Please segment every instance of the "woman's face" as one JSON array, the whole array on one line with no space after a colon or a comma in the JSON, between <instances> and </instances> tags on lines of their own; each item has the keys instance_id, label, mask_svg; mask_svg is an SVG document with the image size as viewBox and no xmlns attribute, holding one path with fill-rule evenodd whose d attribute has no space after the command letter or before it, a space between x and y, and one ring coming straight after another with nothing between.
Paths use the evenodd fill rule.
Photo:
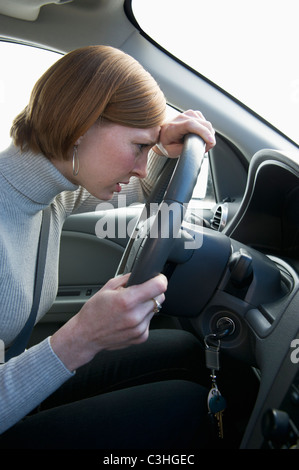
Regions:
<instances>
[{"instance_id":1,"label":"woman's face","mask_svg":"<svg viewBox=\"0 0 299 470\"><path fill-rule=\"evenodd\" d=\"M128 127L112 123L95 123L78 141L79 174L75 177L72 175L73 182L86 188L91 194L100 199L107 200L112 198L114 192L120 192L121 188L120 183L127 184L132 176L142 178L146 177L147 156L150 149L159 140L160 127L158 126L153 128L143 129Z\"/></svg>"}]
</instances>

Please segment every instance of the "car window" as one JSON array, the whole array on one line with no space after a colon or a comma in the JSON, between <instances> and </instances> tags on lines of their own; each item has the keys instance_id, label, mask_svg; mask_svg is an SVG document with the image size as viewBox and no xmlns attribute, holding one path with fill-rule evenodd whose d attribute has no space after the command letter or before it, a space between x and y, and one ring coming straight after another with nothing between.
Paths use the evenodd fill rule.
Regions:
<instances>
[{"instance_id":1,"label":"car window","mask_svg":"<svg viewBox=\"0 0 299 470\"><path fill-rule=\"evenodd\" d=\"M192 199L190 202L190 208L203 209L209 209L214 206L216 201L212 179L211 171L209 163L209 158L207 153L204 158L199 176L197 182L193 191Z\"/></svg>"},{"instance_id":2,"label":"car window","mask_svg":"<svg viewBox=\"0 0 299 470\"><path fill-rule=\"evenodd\" d=\"M298 0L287 0L283 2L275 0L252 0L248 1L232 0L185 0L132 0L132 11L141 29L159 45L203 76L243 103L299 145L299 72L298 47L299 39L298 16Z\"/></svg>"},{"instance_id":3,"label":"car window","mask_svg":"<svg viewBox=\"0 0 299 470\"><path fill-rule=\"evenodd\" d=\"M1 72L0 81L0 151L6 148L10 143L10 128L13 120L24 108L28 103L29 97L34 84L44 71L60 57L59 53L22 44L11 42L0 41Z\"/></svg>"}]
</instances>

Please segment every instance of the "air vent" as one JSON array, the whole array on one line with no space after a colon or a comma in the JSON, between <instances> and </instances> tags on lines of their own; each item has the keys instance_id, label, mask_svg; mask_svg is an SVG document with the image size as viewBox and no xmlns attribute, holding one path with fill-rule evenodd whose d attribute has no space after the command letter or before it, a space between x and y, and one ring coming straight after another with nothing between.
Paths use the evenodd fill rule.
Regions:
<instances>
[{"instance_id":1,"label":"air vent","mask_svg":"<svg viewBox=\"0 0 299 470\"><path fill-rule=\"evenodd\" d=\"M226 204L221 204L223 205L216 206L214 211L214 215L210 222L211 223L211 227L215 230L220 231L225 227L227 220L227 215L228 209Z\"/></svg>"}]
</instances>

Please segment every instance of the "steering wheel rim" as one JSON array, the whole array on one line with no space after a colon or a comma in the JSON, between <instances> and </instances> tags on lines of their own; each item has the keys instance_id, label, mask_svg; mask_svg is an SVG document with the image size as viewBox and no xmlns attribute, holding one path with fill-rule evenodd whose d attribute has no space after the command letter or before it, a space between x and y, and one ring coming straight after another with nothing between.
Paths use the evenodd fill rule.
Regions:
<instances>
[{"instance_id":1,"label":"steering wheel rim","mask_svg":"<svg viewBox=\"0 0 299 470\"><path fill-rule=\"evenodd\" d=\"M187 206L192 196L193 190L198 178L205 153L205 143L199 136L192 134L185 136L183 148L181 155L178 159L169 159L158 180L135 226L117 269L116 276L132 272L126 286L140 284L159 274L163 269L183 221Z\"/></svg>"}]
</instances>

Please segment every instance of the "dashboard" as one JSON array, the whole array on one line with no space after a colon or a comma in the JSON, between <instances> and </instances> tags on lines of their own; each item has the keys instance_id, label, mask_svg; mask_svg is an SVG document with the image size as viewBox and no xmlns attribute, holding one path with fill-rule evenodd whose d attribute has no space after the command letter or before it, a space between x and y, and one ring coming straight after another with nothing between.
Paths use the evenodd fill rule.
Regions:
<instances>
[{"instance_id":1,"label":"dashboard","mask_svg":"<svg viewBox=\"0 0 299 470\"><path fill-rule=\"evenodd\" d=\"M249 166L247 180L243 198L239 201L226 201L218 205L214 211L215 228L229 236L234 244L236 239L241 245L264 255L276 265L280 274L279 286L274 290L267 302L256 301L252 308L249 300L246 306L236 301L226 304L225 315L243 325L243 342L251 345L252 350L253 366L260 381L259 393L240 448L298 448L299 424L299 275L299 194L298 165L292 157L280 151L266 149L256 153ZM236 352L241 345L236 346L236 339L232 337L225 340L224 347L229 351ZM273 282L265 271L258 280L265 291L269 288L269 282L273 287ZM207 326L207 321L211 322L210 311L205 319L205 313L195 325L203 331ZM248 352L242 355L249 358Z\"/></svg>"}]
</instances>

